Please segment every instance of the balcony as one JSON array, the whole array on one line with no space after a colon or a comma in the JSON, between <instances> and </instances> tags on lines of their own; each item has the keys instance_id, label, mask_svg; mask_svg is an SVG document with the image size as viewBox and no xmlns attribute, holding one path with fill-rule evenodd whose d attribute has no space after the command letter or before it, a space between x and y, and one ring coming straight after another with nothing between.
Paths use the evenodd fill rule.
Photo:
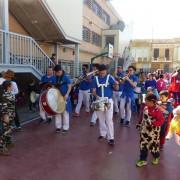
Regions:
<instances>
[{"instance_id":1,"label":"balcony","mask_svg":"<svg viewBox=\"0 0 180 180\"><path fill-rule=\"evenodd\" d=\"M73 44L80 43L82 38L82 19L81 21L82 15L82 4L81 0L72 1L70 6L67 0L56 1L46 0L9 0L9 9L11 13L26 30L29 34L32 37L36 40L48 42L60 42L66 44ZM79 20L74 23L75 18Z\"/></svg>"},{"instance_id":2,"label":"balcony","mask_svg":"<svg viewBox=\"0 0 180 180\"><path fill-rule=\"evenodd\" d=\"M145 63L150 62L150 59L146 57L139 57L135 59L135 62L141 63Z\"/></svg>"},{"instance_id":3,"label":"balcony","mask_svg":"<svg viewBox=\"0 0 180 180\"><path fill-rule=\"evenodd\" d=\"M168 57L170 58L164 57L160 57L156 58L152 57L152 62L172 62L173 57Z\"/></svg>"}]
</instances>

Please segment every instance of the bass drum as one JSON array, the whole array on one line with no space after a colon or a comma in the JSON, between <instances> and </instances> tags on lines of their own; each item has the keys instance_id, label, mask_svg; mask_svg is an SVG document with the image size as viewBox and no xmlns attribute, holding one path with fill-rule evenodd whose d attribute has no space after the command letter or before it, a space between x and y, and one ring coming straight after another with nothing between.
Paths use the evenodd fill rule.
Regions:
<instances>
[{"instance_id":1,"label":"bass drum","mask_svg":"<svg viewBox=\"0 0 180 180\"><path fill-rule=\"evenodd\" d=\"M61 94L59 90L55 88L51 88L47 90L42 93L40 97L40 104L44 111L49 115L54 115L59 114L64 112L66 107L66 102L64 98Z\"/></svg>"}]
</instances>

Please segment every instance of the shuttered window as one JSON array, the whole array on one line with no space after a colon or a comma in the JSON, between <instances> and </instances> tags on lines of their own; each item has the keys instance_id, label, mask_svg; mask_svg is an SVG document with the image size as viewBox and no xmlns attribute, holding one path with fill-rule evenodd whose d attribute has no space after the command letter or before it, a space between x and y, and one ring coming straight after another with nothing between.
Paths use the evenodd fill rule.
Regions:
<instances>
[{"instance_id":1,"label":"shuttered window","mask_svg":"<svg viewBox=\"0 0 180 180\"><path fill-rule=\"evenodd\" d=\"M92 44L93 44L97 46L101 46L101 36L98 34L94 32L92 32Z\"/></svg>"},{"instance_id":2,"label":"shuttered window","mask_svg":"<svg viewBox=\"0 0 180 180\"><path fill-rule=\"evenodd\" d=\"M90 33L91 35L90 29L86 28L88 27L83 27L83 40L87 42L90 42Z\"/></svg>"}]
</instances>

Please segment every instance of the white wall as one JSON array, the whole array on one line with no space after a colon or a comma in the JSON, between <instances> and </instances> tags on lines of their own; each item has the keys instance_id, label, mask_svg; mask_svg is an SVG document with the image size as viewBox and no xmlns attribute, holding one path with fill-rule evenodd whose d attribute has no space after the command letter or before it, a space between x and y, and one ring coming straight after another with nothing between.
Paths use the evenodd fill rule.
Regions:
<instances>
[{"instance_id":1,"label":"white wall","mask_svg":"<svg viewBox=\"0 0 180 180\"><path fill-rule=\"evenodd\" d=\"M44 1L48 6L54 15L59 24L62 28L66 36L66 38L71 40L72 39L76 41L81 41L82 39L82 30L83 6L83 0L44 0Z\"/></svg>"},{"instance_id":2,"label":"white wall","mask_svg":"<svg viewBox=\"0 0 180 180\"><path fill-rule=\"evenodd\" d=\"M149 58L150 56L150 49L148 48L143 47L145 48L142 47L136 48L133 47L131 50L132 57L136 58L135 59L139 57L140 58Z\"/></svg>"},{"instance_id":3,"label":"white wall","mask_svg":"<svg viewBox=\"0 0 180 180\"><path fill-rule=\"evenodd\" d=\"M178 52L177 60L180 61L180 47L177 48Z\"/></svg>"},{"instance_id":4,"label":"white wall","mask_svg":"<svg viewBox=\"0 0 180 180\"><path fill-rule=\"evenodd\" d=\"M3 6L3 2L4 1L0 0L0 29L2 29L2 23L3 13L2 15L3 12L3 8L2 10Z\"/></svg>"},{"instance_id":5,"label":"white wall","mask_svg":"<svg viewBox=\"0 0 180 180\"><path fill-rule=\"evenodd\" d=\"M122 57L123 52L126 46L127 47L128 47L130 42L131 39L132 41L132 24L129 24L128 26L127 24L123 32L120 31L119 40L119 52Z\"/></svg>"}]
</instances>

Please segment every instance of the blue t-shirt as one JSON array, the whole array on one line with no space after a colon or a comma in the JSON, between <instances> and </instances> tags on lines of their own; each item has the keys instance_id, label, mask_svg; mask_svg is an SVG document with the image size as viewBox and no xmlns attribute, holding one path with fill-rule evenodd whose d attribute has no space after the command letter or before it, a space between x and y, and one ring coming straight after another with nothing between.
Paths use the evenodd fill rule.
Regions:
<instances>
[{"instance_id":1,"label":"blue t-shirt","mask_svg":"<svg viewBox=\"0 0 180 180\"><path fill-rule=\"evenodd\" d=\"M126 80L123 85L122 97L123 96L130 97L131 98L132 97L133 99L134 95L134 87L129 83L130 82ZM128 78L134 82L138 82L138 77L134 75L132 75Z\"/></svg>"},{"instance_id":2,"label":"blue t-shirt","mask_svg":"<svg viewBox=\"0 0 180 180\"><path fill-rule=\"evenodd\" d=\"M45 75L41 78L41 83L53 83L53 81L54 77L53 76L47 77L49 76Z\"/></svg>"},{"instance_id":3,"label":"blue t-shirt","mask_svg":"<svg viewBox=\"0 0 180 180\"><path fill-rule=\"evenodd\" d=\"M84 80L80 83L79 88L81 90L90 90L91 86L91 83L85 80ZM84 71L82 74L85 75Z\"/></svg>"},{"instance_id":4,"label":"blue t-shirt","mask_svg":"<svg viewBox=\"0 0 180 180\"><path fill-rule=\"evenodd\" d=\"M64 74L64 75L60 77L54 76L53 77L53 84L55 85L59 84L59 87L56 86L60 91L63 96L67 93L68 89L68 85L72 83L71 82L69 78Z\"/></svg>"},{"instance_id":5,"label":"blue t-shirt","mask_svg":"<svg viewBox=\"0 0 180 180\"><path fill-rule=\"evenodd\" d=\"M111 75L109 78L108 85L107 87L104 87L104 97L108 97L109 99L112 98L113 94L113 86L116 82L115 83L114 77L113 79ZM92 83L92 87L95 88L96 88L96 94L100 97L102 97L102 93L101 88L100 86L99 89L96 81L96 78L94 78ZM107 75L104 77L102 77L98 76L99 84L104 84L106 83Z\"/></svg>"},{"instance_id":6,"label":"blue t-shirt","mask_svg":"<svg viewBox=\"0 0 180 180\"><path fill-rule=\"evenodd\" d=\"M157 85L156 87L156 80L146 80L145 83L145 89L147 90L148 87L153 87L151 88L156 89Z\"/></svg>"},{"instance_id":7,"label":"blue t-shirt","mask_svg":"<svg viewBox=\"0 0 180 180\"><path fill-rule=\"evenodd\" d=\"M125 75L125 73L123 72L119 72L118 71L117 76L123 78Z\"/></svg>"},{"instance_id":8,"label":"blue t-shirt","mask_svg":"<svg viewBox=\"0 0 180 180\"><path fill-rule=\"evenodd\" d=\"M123 72L118 72L117 75L118 77L123 78L125 75L125 73ZM122 91L123 89L123 84L120 84L119 89L119 91Z\"/></svg>"}]
</instances>

